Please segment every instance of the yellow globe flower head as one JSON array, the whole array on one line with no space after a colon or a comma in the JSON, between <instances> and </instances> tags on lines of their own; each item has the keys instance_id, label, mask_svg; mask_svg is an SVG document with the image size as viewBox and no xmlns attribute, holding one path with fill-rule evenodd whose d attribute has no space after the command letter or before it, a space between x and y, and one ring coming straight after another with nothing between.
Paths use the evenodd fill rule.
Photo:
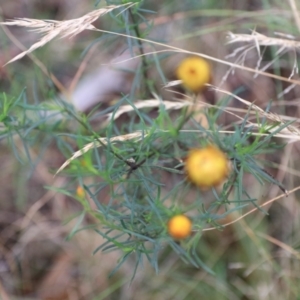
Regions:
<instances>
[{"instance_id":1,"label":"yellow globe flower head","mask_svg":"<svg viewBox=\"0 0 300 300\"><path fill-rule=\"evenodd\" d=\"M82 188L84 187L78 186L76 190L76 195L80 198L84 198L85 196L85 190Z\"/></svg>"},{"instance_id":2,"label":"yellow globe flower head","mask_svg":"<svg viewBox=\"0 0 300 300\"><path fill-rule=\"evenodd\" d=\"M168 225L168 232L171 237L177 240L182 239L184 239L191 235L192 227L192 223L190 219L184 215L176 215L169 220Z\"/></svg>"},{"instance_id":3,"label":"yellow globe flower head","mask_svg":"<svg viewBox=\"0 0 300 300\"><path fill-rule=\"evenodd\" d=\"M204 190L217 186L225 180L228 175L229 171L229 167L228 160L225 154L219 149L215 146L211 145L205 146L207 147L196 149L192 149L189 153L186 159L185 164L185 169L189 180L197 186Z\"/></svg>"},{"instance_id":4,"label":"yellow globe flower head","mask_svg":"<svg viewBox=\"0 0 300 300\"><path fill-rule=\"evenodd\" d=\"M211 68L208 62L202 58L198 57L188 57L183 60L179 65L176 72L177 78L181 80L184 86L189 90L196 93L202 90L205 86L205 84L210 82L211 76Z\"/></svg>"}]
</instances>

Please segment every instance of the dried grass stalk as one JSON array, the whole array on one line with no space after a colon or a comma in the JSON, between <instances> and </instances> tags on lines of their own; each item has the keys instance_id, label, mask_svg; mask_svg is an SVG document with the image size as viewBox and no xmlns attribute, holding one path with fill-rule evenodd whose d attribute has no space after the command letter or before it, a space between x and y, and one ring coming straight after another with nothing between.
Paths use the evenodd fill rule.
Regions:
<instances>
[{"instance_id":1,"label":"dried grass stalk","mask_svg":"<svg viewBox=\"0 0 300 300\"><path fill-rule=\"evenodd\" d=\"M138 141L147 136L148 134L147 132L143 131L144 132L140 131L136 132L124 135L114 137L110 138L99 138L99 141L97 140L86 145L81 149L73 153L72 157L67 160L58 170L55 174L56 175L60 172L74 160L84 154L90 150L94 148L100 147L103 145L107 145L109 140L109 143L122 142L128 140L133 140Z\"/></svg>"},{"instance_id":2,"label":"dried grass stalk","mask_svg":"<svg viewBox=\"0 0 300 300\"><path fill-rule=\"evenodd\" d=\"M115 120L118 118L123 114L128 112L133 111L136 109L147 108L154 108L158 107L161 105L163 105L167 111L168 110L174 109L175 110L180 109L186 106L192 105L192 103L187 101L183 101L179 102L162 100L153 99L151 100L144 100L136 102L132 105L126 105L120 106L118 110L116 112L110 113L106 115L108 121L113 120L111 119Z\"/></svg>"},{"instance_id":3,"label":"dried grass stalk","mask_svg":"<svg viewBox=\"0 0 300 300\"><path fill-rule=\"evenodd\" d=\"M32 28L33 31L40 33L44 35L38 42L34 44L27 50L21 53L8 62L7 61L6 65L19 59L30 53L35 50L43 46L52 40L56 37L60 36L62 38L68 37L72 37L76 35L85 30L93 30L97 29L91 24L95 21L100 17L110 12L115 9L126 6L127 9L135 4L132 3L128 3L123 5L113 5L93 11L79 18L64 21L48 20L42 20L25 18L21 18L5 22L0 22L1 25L14 26L20 26L25 27Z\"/></svg>"},{"instance_id":4,"label":"dried grass stalk","mask_svg":"<svg viewBox=\"0 0 300 300\"><path fill-rule=\"evenodd\" d=\"M260 117L264 117L275 123L278 123L278 125L274 126L268 130L271 132L277 131L280 126L286 125L286 123L279 115L269 112L267 112L262 109L258 106L253 103L250 102L235 95L230 92L221 89L213 86L211 84L211 88L215 89L217 91L231 96L246 105L251 109L255 111ZM292 125L288 125L287 127L283 128L280 132L284 134L289 134L291 139L294 139L296 136L299 140L300 133L300 130L296 127ZM252 123L252 125L256 125L259 129L261 127L259 126L261 125Z\"/></svg>"},{"instance_id":5,"label":"dried grass stalk","mask_svg":"<svg viewBox=\"0 0 300 300\"><path fill-rule=\"evenodd\" d=\"M251 34L235 34L231 32L228 32L227 36L228 40L227 44L230 44L239 42L243 42L252 43L256 45L265 46L277 46L287 48L300 48L300 42L288 39L275 38L266 36L256 32L254 32Z\"/></svg>"}]
</instances>

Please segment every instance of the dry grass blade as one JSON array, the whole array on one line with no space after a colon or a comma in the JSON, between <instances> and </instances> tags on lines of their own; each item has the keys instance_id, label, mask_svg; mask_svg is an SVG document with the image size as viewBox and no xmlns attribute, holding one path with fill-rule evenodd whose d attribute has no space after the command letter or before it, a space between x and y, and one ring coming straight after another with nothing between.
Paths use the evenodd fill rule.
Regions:
<instances>
[{"instance_id":1,"label":"dry grass blade","mask_svg":"<svg viewBox=\"0 0 300 300\"><path fill-rule=\"evenodd\" d=\"M266 234L260 232L256 232L256 235L269 241L269 242L274 244L278 246L292 255L293 255L298 259L300 259L300 252L297 251L293 248L287 244L280 241L281 240L276 239L273 237Z\"/></svg>"},{"instance_id":2,"label":"dry grass blade","mask_svg":"<svg viewBox=\"0 0 300 300\"><path fill-rule=\"evenodd\" d=\"M251 34L235 34L231 32L228 32L227 36L228 40L227 44L237 43L238 42L242 42L253 43L254 45L269 46L278 46L286 48L300 48L300 42L298 41L291 40L287 39L275 38L266 36L256 32L254 32Z\"/></svg>"},{"instance_id":3,"label":"dry grass blade","mask_svg":"<svg viewBox=\"0 0 300 300\"><path fill-rule=\"evenodd\" d=\"M72 157L67 160L58 170L55 174L56 175L60 172L74 160L90 150L95 148L100 147L104 144L105 145L107 145L109 140L109 143L120 142L128 140L132 140L134 139L137 141L141 140L142 138L147 136L149 134L146 132L145 132L140 131L136 132L124 135L114 137L110 138L99 138L99 141L95 140L94 142L89 143L86 145L81 149L73 153Z\"/></svg>"},{"instance_id":4,"label":"dry grass blade","mask_svg":"<svg viewBox=\"0 0 300 300\"><path fill-rule=\"evenodd\" d=\"M180 109L186 106L192 105L192 103L185 101L178 102L153 99L149 100L145 100L134 103L134 105L128 105L120 106L118 110L115 112L110 113L106 115L108 121L113 120L111 119L115 120L121 116L123 114L132 111L136 109L147 108L154 108L158 107L161 105L163 105L167 111L168 110L174 109L175 110Z\"/></svg>"},{"instance_id":5,"label":"dry grass blade","mask_svg":"<svg viewBox=\"0 0 300 300\"><path fill-rule=\"evenodd\" d=\"M163 87L166 88L167 88L175 86L182 84L182 80L174 80L169 82Z\"/></svg>"},{"instance_id":6,"label":"dry grass blade","mask_svg":"<svg viewBox=\"0 0 300 300\"><path fill-rule=\"evenodd\" d=\"M291 194L296 192L296 191L300 190L300 186L297 186L297 187L291 190L287 191L287 193L280 194L280 195L271 199L247 212L240 216L234 220L225 224L222 224L222 228L224 228L237 222L241 220L247 216L258 210L258 209L270 204L273 202L283 198L286 197ZM208 227L210 228L205 228L201 230L203 231L210 231L218 229L215 227ZM192 230L195 232L199 231L198 229L194 229L196 230Z\"/></svg>"},{"instance_id":7,"label":"dry grass blade","mask_svg":"<svg viewBox=\"0 0 300 300\"><path fill-rule=\"evenodd\" d=\"M300 30L300 18L299 13L295 0L289 0L289 3L291 7L291 10L293 14L295 21L295 22L297 26L299 32Z\"/></svg>"},{"instance_id":8,"label":"dry grass blade","mask_svg":"<svg viewBox=\"0 0 300 300\"><path fill-rule=\"evenodd\" d=\"M280 116L273 113L267 112L262 109L256 105L246 100L241 98L236 95L229 92L210 85L211 88L219 92L229 95L233 97L255 111L259 116L264 117L276 123L280 123L276 126L272 126L268 131L272 132L275 131L281 126L286 124L284 120L282 120ZM289 134L291 139L295 139L295 138L299 139L300 134L300 130L296 127L292 125L287 126L281 130L281 133ZM258 124L253 124L251 125L257 125L255 126L259 127L261 126Z\"/></svg>"},{"instance_id":9,"label":"dry grass blade","mask_svg":"<svg viewBox=\"0 0 300 300\"><path fill-rule=\"evenodd\" d=\"M300 141L300 137L299 135L295 135L291 136L291 134L283 134L277 133L273 135L273 136L278 138L291 140L296 141ZM251 132L251 135L254 136L261 136L259 137L265 136L265 137L269 136L269 133ZM228 130L219 130L218 133L223 134L234 134L235 132L236 131ZM180 130L180 132L187 132L198 133L204 135L202 131L198 130ZM208 132L212 132L214 131L209 131L208 129ZM254 125L256 124L252 123L250 123ZM242 133L244 133L243 131Z\"/></svg>"},{"instance_id":10,"label":"dry grass blade","mask_svg":"<svg viewBox=\"0 0 300 300\"><path fill-rule=\"evenodd\" d=\"M10 21L0 23L1 25L14 26L19 26L23 27L32 28L34 32L42 33L44 36L36 43L31 46L28 50L24 51L18 55L5 64L8 64L22 58L22 57L43 46L52 40L56 37L60 36L62 38L68 37L72 37L76 35L85 30L92 30L97 29L91 24L95 21L100 17L108 13L117 8L124 7L128 8L135 4L131 3L128 3L123 5L113 5L93 11L79 18L64 21L48 20L43 20L23 18L18 19Z\"/></svg>"},{"instance_id":11,"label":"dry grass blade","mask_svg":"<svg viewBox=\"0 0 300 300\"><path fill-rule=\"evenodd\" d=\"M289 34L285 34L278 32L273 32L278 36L285 38L278 38L268 37L254 31L253 30L252 34L236 34L229 32L227 36L228 40L227 44L242 42L246 43L246 46L242 46L237 49L231 54L226 57L234 57L240 52L238 60L244 61L248 51L250 51L256 48L259 57L256 66L256 70L265 71L270 67L283 55L289 51L293 51L295 57L291 73L287 80L289 80L294 77L294 75L299 73L298 62L297 64L296 53L300 47L300 42L295 40L295 37ZM260 69L260 65L263 59L261 51L260 46L266 47L275 46L279 48L276 52L275 57L261 68ZM281 94L282 95L286 94L287 92L295 87L294 82L290 81L291 85L284 90ZM258 73L253 77L255 78L259 75Z\"/></svg>"}]
</instances>

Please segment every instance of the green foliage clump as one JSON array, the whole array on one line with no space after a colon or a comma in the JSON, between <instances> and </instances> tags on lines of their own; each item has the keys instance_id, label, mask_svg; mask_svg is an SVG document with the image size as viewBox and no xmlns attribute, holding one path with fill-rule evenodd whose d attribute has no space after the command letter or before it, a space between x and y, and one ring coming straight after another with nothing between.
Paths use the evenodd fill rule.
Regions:
<instances>
[{"instance_id":1,"label":"green foliage clump","mask_svg":"<svg viewBox=\"0 0 300 300\"><path fill-rule=\"evenodd\" d=\"M157 93L157 89L149 74L150 68L155 66L162 82L166 81L161 66L164 55L145 56L144 45L142 41L151 27L144 16L152 12L143 9L142 1L129 1L140 4L126 9L119 9L120 13L110 12L119 23L123 32L128 35L128 44L131 49L138 48L141 56L141 63L134 79L133 86L135 90L121 98L118 103L110 107L103 115L110 112L112 117L106 127L98 132L92 128L93 113L84 115L78 112L67 102L57 97L54 103L29 103L24 92L17 99L2 94L0 105L1 139L7 138L16 157L21 161L25 160L15 143L14 136L18 136L22 143L27 160L32 161L29 148L37 144L48 145L53 139L62 153L69 159L62 175L69 176L70 182L82 186L86 196L75 196L82 208L75 227L69 237L84 229L94 229L105 241L94 252L119 250L122 254L111 274L115 273L130 256L135 256L134 276L138 267L145 257L158 273L160 254L167 246L178 254L185 262L213 273L201 258L199 254L202 232L208 226L220 230L224 227L221 221L234 212L239 212L251 205L260 209L250 191L245 187L244 180L246 174L252 174L261 185L268 183L277 185L284 191L284 187L266 171L261 158L263 154L278 150L278 145L273 142L275 136L291 123L277 123L265 118L263 113L250 106L241 123L234 125L230 133L224 133L221 125L217 125L226 105L226 98L212 108L208 106L200 111L208 122L205 126L194 121L194 116L200 112L195 108L192 112L186 107L181 109L179 116L175 117ZM202 147L209 144L217 145L227 156L231 167L230 175L224 184L209 191L203 191L193 186L186 178L184 167L184 159L191 148ZM168 219L177 214L184 214L189 216L193 224L193 235L179 243L168 235L167 228ZM152 117L142 109L135 107L136 100L145 101L154 95L157 96L156 116ZM120 125L114 116L123 105L129 105L133 116L126 124ZM56 191L74 197L75 191L67 187ZM249 115L256 112L256 127L249 125ZM191 95L191 105L197 104L197 95ZM92 178L92 183L86 183L85 178ZM73 156L76 146L80 150ZM122 0L121 5L130 3ZM141 30L141 23L145 29Z\"/></svg>"}]
</instances>

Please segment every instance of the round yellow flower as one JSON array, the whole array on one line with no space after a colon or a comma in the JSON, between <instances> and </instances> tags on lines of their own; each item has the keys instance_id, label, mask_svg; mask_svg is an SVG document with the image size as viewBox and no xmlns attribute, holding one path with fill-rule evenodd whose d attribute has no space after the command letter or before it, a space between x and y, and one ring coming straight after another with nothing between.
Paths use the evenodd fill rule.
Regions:
<instances>
[{"instance_id":1,"label":"round yellow flower","mask_svg":"<svg viewBox=\"0 0 300 300\"><path fill-rule=\"evenodd\" d=\"M204 148L196 149L192 149L189 153L185 162L185 167L187 175L189 180L196 185L205 190L220 184L225 180L228 175L229 171L228 159L224 153L216 147L212 145L209 145Z\"/></svg>"},{"instance_id":2,"label":"round yellow flower","mask_svg":"<svg viewBox=\"0 0 300 300\"><path fill-rule=\"evenodd\" d=\"M205 84L210 82L211 76L211 67L207 61L199 57L188 57L181 62L178 67L176 74L178 79L182 80L183 85L188 89L195 93L200 91L204 88Z\"/></svg>"},{"instance_id":3,"label":"round yellow flower","mask_svg":"<svg viewBox=\"0 0 300 300\"><path fill-rule=\"evenodd\" d=\"M184 239L188 237L191 233L192 229L192 223L190 219L184 215L176 215L169 220L168 225L168 231L169 235L175 239Z\"/></svg>"},{"instance_id":4,"label":"round yellow flower","mask_svg":"<svg viewBox=\"0 0 300 300\"><path fill-rule=\"evenodd\" d=\"M85 196L85 190L82 188L84 187L78 186L76 190L76 195L80 198L84 198Z\"/></svg>"}]
</instances>

